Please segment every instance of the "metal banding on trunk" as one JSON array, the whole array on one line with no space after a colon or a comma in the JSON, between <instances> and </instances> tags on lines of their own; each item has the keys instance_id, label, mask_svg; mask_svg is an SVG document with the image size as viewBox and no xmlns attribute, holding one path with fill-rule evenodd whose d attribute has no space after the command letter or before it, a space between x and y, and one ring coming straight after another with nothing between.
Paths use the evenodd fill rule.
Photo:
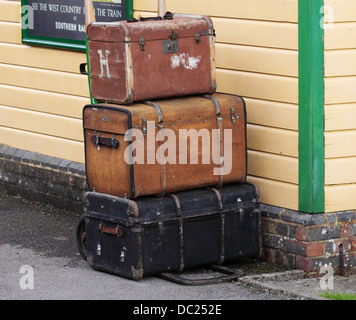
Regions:
<instances>
[{"instance_id":1,"label":"metal banding on trunk","mask_svg":"<svg viewBox=\"0 0 356 320\"><path fill-rule=\"evenodd\" d=\"M221 230L220 228L221 233L220 244L220 258L218 262L220 264L224 263L225 257L225 214L223 211L224 210L223 205L221 193L215 188L208 188L206 189L212 192L213 192L215 197L216 197L218 209L218 210L223 212L220 213L220 222Z\"/></svg>"},{"instance_id":2,"label":"metal banding on trunk","mask_svg":"<svg viewBox=\"0 0 356 320\"><path fill-rule=\"evenodd\" d=\"M151 106L154 108L155 108L156 112L157 112L158 120L159 123L163 122L163 114L161 109L159 105L156 103L149 101L143 101L142 103L146 105Z\"/></svg>"},{"instance_id":3,"label":"metal banding on trunk","mask_svg":"<svg viewBox=\"0 0 356 320\"><path fill-rule=\"evenodd\" d=\"M202 95L202 97L210 100L214 103L215 108L216 112L216 115L220 115L221 109L221 107L219 101L214 97L210 95L204 94L206 95Z\"/></svg>"},{"instance_id":4,"label":"metal banding on trunk","mask_svg":"<svg viewBox=\"0 0 356 320\"><path fill-rule=\"evenodd\" d=\"M214 97L210 95L205 95L202 95L202 97L210 100L214 103L215 111L216 109L217 123L217 129L219 129L219 133L220 137L219 136L220 142L220 157L222 158L224 155L223 133L223 128L222 124L223 118L220 116L221 112L221 107L219 101ZM223 184L224 179L222 173L221 175L220 173L219 178L218 186L221 187ZM220 172L221 170L221 166L222 164L220 162L219 167Z\"/></svg>"},{"instance_id":5,"label":"metal banding on trunk","mask_svg":"<svg viewBox=\"0 0 356 320\"><path fill-rule=\"evenodd\" d=\"M176 195L171 195L174 201L176 210L176 215L178 219L179 239L179 269L178 269L180 272L184 270L184 247L183 228L183 220L181 214L181 203L179 199Z\"/></svg>"},{"instance_id":6,"label":"metal banding on trunk","mask_svg":"<svg viewBox=\"0 0 356 320\"><path fill-rule=\"evenodd\" d=\"M217 117L217 126L219 135L220 151L219 176L218 187L222 187L224 181L224 177L222 167L223 165L221 159L223 159L224 155L224 150L223 131L223 123L222 125L223 118L221 117Z\"/></svg>"},{"instance_id":7,"label":"metal banding on trunk","mask_svg":"<svg viewBox=\"0 0 356 320\"><path fill-rule=\"evenodd\" d=\"M164 131L164 126L161 122L161 124L158 124L159 132L161 137L159 141L160 141L160 145L159 150L161 151L160 154L160 170L161 188L161 192L160 196L164 196L166 193L166 187L167 183L166 182L167 178L166 173L166 165L164 159L164 155L162 151L162 146L164 143L164 134L163 129Z\"/></svg>"},{"instance_id":8,"label":"metal banding on trunk","mask_svg":"<svg viewBox=\"0 0 356 320\"><path fill-rule=\"evenodd\" d=\"M164 141L163 136L163 130L164 128L162 123L163 121L163 113L161 108L157 103L149 101L143 101L143 104L153 107L156 111L157 113L158 121L159 125L158 125L161 135L162 139L161 140L161 145L162 145ZM166 170L165 163L162 159L162 161L160 161L161 175L161 181L162 191L161 196L164 196L166 192Z\"/></svg>"}]
</instances>

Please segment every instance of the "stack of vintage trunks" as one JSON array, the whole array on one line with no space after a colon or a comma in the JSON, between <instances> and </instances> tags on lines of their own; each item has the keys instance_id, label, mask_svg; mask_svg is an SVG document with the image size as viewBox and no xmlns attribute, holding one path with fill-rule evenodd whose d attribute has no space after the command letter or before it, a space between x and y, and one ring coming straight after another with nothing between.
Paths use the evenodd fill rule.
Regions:
<instances>
[{"instance_id":1,"label":"stack of vintage trunks","mask_svg":"<svg viewBox=\"0 0 356 320\"><path fill-rule=\"evenodd\" d=\"M243 257L259 257L261 252L259 195L254 185L246 182L246 113L244 100L240 96L216 93L214 29L210 17L167 13L157 18L144 18L108 23L91 22L87 27L87 46L90 89L93 104L83 107L83 118L87 180L91 191L85 194L83 217L78 224L77 235L79 250L92 268L137 280L145 276L173 271L180 272L187 268L217 264Z\"/></svg>"}]
</instances>

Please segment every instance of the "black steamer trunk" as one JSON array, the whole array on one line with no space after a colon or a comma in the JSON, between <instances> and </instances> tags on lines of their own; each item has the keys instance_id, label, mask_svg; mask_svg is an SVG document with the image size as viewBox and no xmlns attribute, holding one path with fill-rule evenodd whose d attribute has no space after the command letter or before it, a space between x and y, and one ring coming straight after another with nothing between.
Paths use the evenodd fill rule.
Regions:
<instances>
[{"instance_id":1,"label":"black steamer trunk","mask_svg":"<svg viewBox=\"0 0 356 320\"><path fill-rule=\"evenodd\" d=\"M177 193L160 198L154 196L138 198L133 200L95 192L89 192L85 194L84 207L87 261L93 269L107 272L132 279L137 280L143 277L164 272L182 271L187 268L217 264L245 257L259 257L261 253L260 222L260 208L258 191L254 185L247 183L226 185L220 189L210 188L191 190Z\"/></svg>"}]
</instances>

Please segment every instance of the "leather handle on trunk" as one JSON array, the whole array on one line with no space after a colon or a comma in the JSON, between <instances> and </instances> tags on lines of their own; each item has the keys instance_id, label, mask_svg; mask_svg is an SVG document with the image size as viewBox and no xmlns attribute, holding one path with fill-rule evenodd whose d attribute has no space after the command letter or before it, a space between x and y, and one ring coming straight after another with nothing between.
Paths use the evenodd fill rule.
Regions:
<instances>
[{"instance_id":1,"label":"leather handle on trunk","mask_svg":"<svg viewBox=\"0 0 356 320\"><path fill-rule=\"evenodd\" d=\"M98 134L93 136L92 136L90 140L94 145L99 147L101 145L113 148L118 148L119 146L119 142L115 137L109 138L103 138Z\"/></svg>"},{"instance_id":2,"label":"leather handle on trunk","mask_svg":"<svg viewBox=\"0 0 356 320\"><path fill-rule=\"evenodd\" d=\"M119 227L121 226L105 226L101 221L99 225L99 230L104 233L120 237L123 237L124 235L124 231Z\"/></svg>"}]
</instances>

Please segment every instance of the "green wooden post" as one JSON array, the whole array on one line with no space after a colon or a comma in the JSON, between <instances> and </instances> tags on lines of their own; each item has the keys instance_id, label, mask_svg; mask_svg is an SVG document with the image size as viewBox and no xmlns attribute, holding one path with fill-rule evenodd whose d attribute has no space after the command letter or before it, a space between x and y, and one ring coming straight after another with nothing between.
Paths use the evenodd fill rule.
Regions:
<instances>
[{"instance_id":1,"label":"green wooden post","mask_svg":"<svg viewBox=\"0 0 356 320\"><path fill-rule=\"evenodd\" d=\"M323 0L299 0L299 211L309 213L319 213L324 212L325 207L324 184L325 179L324 158L325 153L324 148L324 50L323 9Z\"/></svg>"}]
</instances>

